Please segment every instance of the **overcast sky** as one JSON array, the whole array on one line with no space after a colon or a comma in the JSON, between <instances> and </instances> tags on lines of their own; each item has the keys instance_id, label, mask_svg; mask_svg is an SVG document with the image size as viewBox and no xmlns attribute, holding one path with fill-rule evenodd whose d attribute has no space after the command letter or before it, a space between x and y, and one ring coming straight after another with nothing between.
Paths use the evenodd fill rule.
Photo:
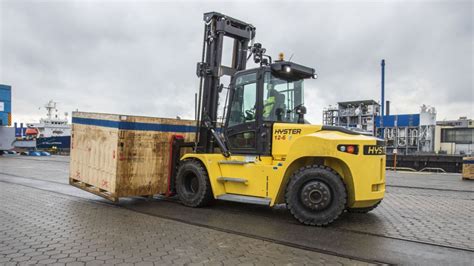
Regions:
<instances>
[{"instance_id":1,"label":"overcast sky","mask_svg":"<svg viewBox=\"0 0 474 266\"><path fill-rule=\"evenodd\" d=\"M257 29L256 40L267 48L267 53L275 57L280 52L293 56L292 61L315 68L320 78L305 83L307 118L314 123L321 123L323 108L339 101L370 99L380 100L380 59L386 58L386 99L391 100L391 113L417 113L421 104L436 106L439 120L468 116L474 119L473 94L473 1L392 1L381 3L370 1L353 3L329 1L309 2L246 2L242 1L228 2L94 1L0 1L0 83L11 85L13 92L13 120L22 122L38 120L45 112L37 109L51 99L58 101L61 113L75 110L155 116L194 118L194 95L198 86L195 67L201 56L203 27L202 14L209 11L217 11L253 24Z\"/></svg>"}]
</instances>

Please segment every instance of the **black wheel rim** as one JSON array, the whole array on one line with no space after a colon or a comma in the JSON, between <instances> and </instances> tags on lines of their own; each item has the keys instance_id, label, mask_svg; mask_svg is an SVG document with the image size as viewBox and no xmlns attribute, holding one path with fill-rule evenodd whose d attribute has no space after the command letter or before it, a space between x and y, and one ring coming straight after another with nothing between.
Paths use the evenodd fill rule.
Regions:
<instances>
[{"instance_id":1,"label":"black wheel rim","mask_svg":"<svg viewBox=\"0 0 474 266\"><path fill-rule=\"evenodd\" d=\"M186 191L186 193L191 194L196 194L199 188L199 181L197 176L192 172L188 172L185 176L183 182L184 180L184 187Z\"/></svg>"},{"instance_id":2,"label":"black wheel rim","mask_svg":"<svg viewBox=\"0 0 474 266\"><path fill-rule=\"evenodd\" d=\"M317 180L307 182L303 185L300 191L300 200L303 205L304 206L309 209L317 211L326 209L330 205L332 198L332 193L330 189L326 183Z\"/></svg>"}]
</instances>

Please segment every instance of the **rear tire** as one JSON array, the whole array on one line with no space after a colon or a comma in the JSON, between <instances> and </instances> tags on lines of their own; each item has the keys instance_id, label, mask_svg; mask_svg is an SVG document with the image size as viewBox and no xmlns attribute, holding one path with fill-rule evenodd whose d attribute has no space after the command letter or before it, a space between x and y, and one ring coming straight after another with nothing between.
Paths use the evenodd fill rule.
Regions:
<instances>
[{"instance_id":1,"label":"rear tire","mask_svg":"<svg viewBox=\"0 0 474 266\"><path fill-rule=\"evenodd\" d=\"M203 165L199 161L193 160L185 160L179 167L176 179L176 191L180 200L181 200L182 204L191 207L202 207L208 205L213 198L212 190L211 187L207 172Z\"/></svg>"},{"instance_id":2,"label":"rear tire","mask_svg":"<svg viewBox=\"0 0 474 266\"><path fill-rule=\"evenodd\" d=\"M301 168L293 174L286 188L286 199L287 207L295 218L303 224L317 226L324 226L329 224L338 218L346 208L347 194L345 186L340 176L334 171L327 167L319 165L312 165Z\"/></svg>"},{"instance_id":3,"label":"rear tire","mask_svg":"<svg viewBox=\"0 0 474 266\"><path fill-rule=\"evenodd\" d=\"M350 213L367 213L373 210L378 207L378 205L382 202L380 201L378 202L372 206L363 208L347 208L347 211Z\"/></svg>"}]
</instances>

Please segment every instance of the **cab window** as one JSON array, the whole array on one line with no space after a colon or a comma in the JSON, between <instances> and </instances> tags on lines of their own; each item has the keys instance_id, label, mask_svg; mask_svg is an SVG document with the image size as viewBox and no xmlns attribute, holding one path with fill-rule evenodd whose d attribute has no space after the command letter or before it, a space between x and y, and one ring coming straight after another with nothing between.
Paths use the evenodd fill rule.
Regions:
<instances>
[{"instance_id":1,"label":"cab window","mask_svg":"<svg viewBox=\"0 0 474 266\"><path fill-rule=\"evenodd\" d=\"M269 121L278 122L297 123L298 121L298 114L295 113L295 108L303 104L303 80L290 81L282 79L267 72L265 75L264 84L263 101L264 99L263 108L263 121Z\"/></svg>"},{"instance_id":2,"label":"cab window","mask_svg":"<svg viewBox=\"0 0 474 266\"><path fill-rule=\"evenodd\" d=\"M241 124L249 122L255 122L256 102L257 93L256 73L241 76L236 78L235 88L231 104L230 111L229 122L228 126L230 127Z\"/></svg>"}]
</instances>

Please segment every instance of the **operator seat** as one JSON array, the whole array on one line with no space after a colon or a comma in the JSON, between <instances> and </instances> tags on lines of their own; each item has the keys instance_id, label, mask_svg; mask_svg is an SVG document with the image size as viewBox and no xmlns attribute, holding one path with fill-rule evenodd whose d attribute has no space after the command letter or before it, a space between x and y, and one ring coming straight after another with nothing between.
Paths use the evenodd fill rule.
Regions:
<instances>
[{"instance_id":1,"label":"operator seat","mask_svg":"<svg viewBox=\"0 0 474 266\"><path fill-rule=\"evenodd\" d=\"M276 97L275 105L274 107L274 111L273 111L276 118L276 121L280 122L283 121L286 108L285 101L285 95L282 93L277 92Z\"/></svg>"}]
</instances>

